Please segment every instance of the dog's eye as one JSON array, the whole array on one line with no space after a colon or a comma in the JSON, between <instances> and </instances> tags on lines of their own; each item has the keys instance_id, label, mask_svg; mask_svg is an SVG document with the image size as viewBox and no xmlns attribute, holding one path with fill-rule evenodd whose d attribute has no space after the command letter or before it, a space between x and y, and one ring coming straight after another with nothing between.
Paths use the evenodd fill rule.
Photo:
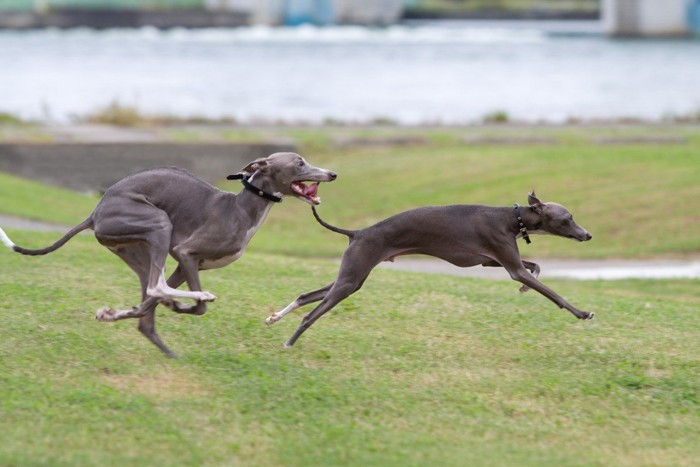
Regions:
<instances>
[{"instance_id":1,"label":"dog's eye","mask_svg":"<svg viewBox=\"0 0 700 467\"><path fill-rule=\"evenodd\" d=\"M302 159L301 158L298 162L298 166L301 167L303 167L305 164L304 160Z\"/></svg>"}]
</instances>

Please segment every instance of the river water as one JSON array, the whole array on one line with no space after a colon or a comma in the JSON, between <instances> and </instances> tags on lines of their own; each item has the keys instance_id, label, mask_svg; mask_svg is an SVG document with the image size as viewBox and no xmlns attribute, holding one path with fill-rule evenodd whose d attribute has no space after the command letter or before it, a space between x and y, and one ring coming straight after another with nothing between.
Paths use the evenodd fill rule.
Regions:
<instances>
[{"instance_id":1,"label":"river water","mask_svg":"<svg viewBox=\"0 0 700 467\"><path fill-rule=\"evenodd\" d=\"M633 117L652 119L695 113L700 110L700 40L616 40L600 35L598 22L561 22L457 21L453 22L413 22L382 29L351 27L247 28L161 31L151 28L103 31L77 30L0 31L0 112L10 112L25 117L64 122L117 101L151 113L164 113L177 116L232 117L243 122L321 122L325 121L366 122L382 119L404 124L439 123L473 123L494 112L504 112L513 120L560 122L569 119L603 119Z\"/></svg>"}]
</instances>

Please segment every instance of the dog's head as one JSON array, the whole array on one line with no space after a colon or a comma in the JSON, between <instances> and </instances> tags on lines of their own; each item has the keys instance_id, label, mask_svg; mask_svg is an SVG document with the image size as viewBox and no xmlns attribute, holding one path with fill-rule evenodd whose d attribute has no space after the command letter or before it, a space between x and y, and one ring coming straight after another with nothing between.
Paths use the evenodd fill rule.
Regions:
<instances>
[{"instance_id":1,"label":"dog's head","mask_svg":"<svg viewBox=\"0 0 700 467\"><path fill-rule=\"evenodd\" d=\"M318 186L320 182L329 182L337 179L337 174L329 170L315 167L306 162L304 158L295 153L286 152L284 153L276 153L269 156L252 161L237 174L228 178L252 177L257 174L265 183L270 185L275 194L282 195L291 195L312 205L318 205L321 201L318 195Z\"/></svg>"},{"instance_id":2,"label":"dog's head","mask_svg":"<svg viewBox=\"0 0 700 467\"><path fill-rule=\"evenodd\" d=\"M538 215L539 220L535 227L531 233L549 234L572 239L583 242L592 239L592 235L584 228L580 226L574 221L573 216L565 207L557 203L540 201L533 190L528 196L528 203L534 213Z\"/></svg>"}]
</instances>

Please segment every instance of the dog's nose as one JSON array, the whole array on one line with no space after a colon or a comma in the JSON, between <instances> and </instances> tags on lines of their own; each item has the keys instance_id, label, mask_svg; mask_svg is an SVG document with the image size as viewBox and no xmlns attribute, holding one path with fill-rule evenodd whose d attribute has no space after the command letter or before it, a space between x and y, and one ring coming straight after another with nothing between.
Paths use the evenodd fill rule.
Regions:
<instances>
[{"instance_id":1,"label":"dog's nose","mask_svg":"<svg viewBox=\"0 0 700 467\"><path fill-rule=\"evenodd\" d=\"M337 178L337 174L336 173L331 171L330 173L329 171L329 176L331 180L335 180Z\"/></svg>"},{"instance_id":2,"label":"dog's nose","mask_svg":"<svg viewBox=\"0 0 700 467\"><path fill-rule=\"evenodd\" d=\"M588 241L592 239L592 235L591 234L587 232L586 237L586 241Z\"/></svg>"}]
</instances>

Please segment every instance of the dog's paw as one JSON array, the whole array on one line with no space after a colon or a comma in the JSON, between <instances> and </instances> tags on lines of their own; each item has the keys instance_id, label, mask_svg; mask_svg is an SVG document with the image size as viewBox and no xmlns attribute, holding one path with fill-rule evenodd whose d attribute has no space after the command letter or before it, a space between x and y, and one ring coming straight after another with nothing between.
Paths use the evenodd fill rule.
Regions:
<instances>
[{"instance_id":1,"label":"dog's paw","mask_svg":"<svg viewBox=\"0 0 700 467\"><path fill-rule=\"evenodd\" d=\"M594 312L581 312L581 314L576 316L579 317L577 318L584 320L590 320L594 318L595 314Z\"/></svg>"},{"instance_id":2,"label":"dog's paw","mask_svg":"<svg viewBox=\"0 0 700 467\"><path fill-rule=\"evenodd\" d=\"M211 302L216 301L217 297L209 292L196 292L197 295L195 299L198 301L203 302Z\"/></svg>"},{"instance_id":3,"label":"dog's paw","mask_svg":"<svg viewBox=\"0 0 700 467\"><path fill-rule=\"evenodd\" d=\"M271 325L277 322L282 318L276 314L273 314L266 319L265 322L266 325Z\"/></svg>"},{"instance_id":4,"label":"dog's paw","mask_svg":"<svg viewBox=\"0 0 700 467\"><path fill-rule=\"evenodd\" d=\"M108 306L105 306L96 311L95 319L99 321L115 321L115 312L117 311Z\"/></svg>"},{"instance_id":5,"label":"dog's paw","mask_svg":"<svg viewBox=\"0 0 700 467\"><path fill-rule=\"evenodd\" d=\"M520 293L524 293L530 290L531 290L531 288L525 285L524 285L520 287L519 290Z\"/></svg>"}]
</instances>

